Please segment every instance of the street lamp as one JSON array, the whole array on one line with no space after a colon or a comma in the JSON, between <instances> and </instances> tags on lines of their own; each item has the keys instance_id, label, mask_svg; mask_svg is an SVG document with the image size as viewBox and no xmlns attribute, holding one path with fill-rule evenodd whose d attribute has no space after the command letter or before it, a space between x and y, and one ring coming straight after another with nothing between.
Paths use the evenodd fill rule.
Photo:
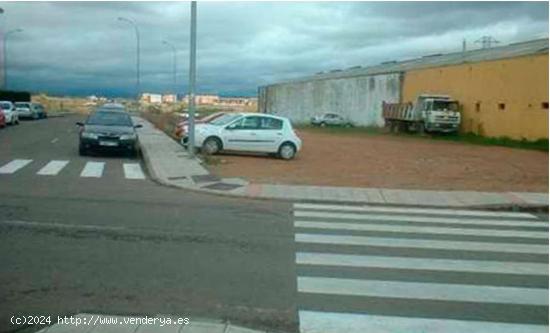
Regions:
<instances>
[{"instance_id":1,"label":"street lamp","mask_svg":"<svg viewBox=\"0 0 550 333\"><path fill-rule=\"evenodd\" d=\"M197 5L196 1L192 1L191 4L190 38L190 50L189 73L189 89L188 112L189 116L188 121L188 144L189 154L192 159L194 157L195 141L195 95L196 73L196 19Z\"/></svg>"},{"instance_id":2,"label":"street lamp","mask_svg":"<svg viewBox=\"0 0 550 333\"><path fill-rule=\"evenodd\" d=\"M8 61L7 56L8 52L7 51L7 45L8 37L13 34L18 33L24 31L21 29L14 29L6 32L3 38L3 54L4 62L3 60L4 81L4 89L8 91L8 74L7 69L8 71L8 64L7 66Z\"/></svg>"},{"instance_id":3,"label":"street lamp","mask_svg":"<svg viewBox=\"0 0 550 333\"><path fill-rule=\"evenodd\" d=\"M174 45L171 43L163 39L162 44L169 46L172 49L173 53L173 78L174 90L174 94L177 95L177 81L176 77L177 63L177 51Z\"/></svg>"},{"instance_id":4,"label":"street lamp","mask_svg":"<svg viewBox=\"0 0 550 333\"><path fill-rule=\"evenodd\" d=\"M118 20L121 21L128 23L133 26L134 30L135 29L137 45L136 52L136 92L137 98L139 101L140 91L140 35L139 30L137 25L134 21L124 17L118 17Z\"/></svg>"}]
</instances>

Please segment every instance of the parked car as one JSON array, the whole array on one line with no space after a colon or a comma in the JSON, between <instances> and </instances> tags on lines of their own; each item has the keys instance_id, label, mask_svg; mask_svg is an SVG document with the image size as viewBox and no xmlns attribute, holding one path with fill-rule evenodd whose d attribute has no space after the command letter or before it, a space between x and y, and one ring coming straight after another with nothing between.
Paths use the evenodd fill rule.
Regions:
<instances>
[{"instance_id":1,"label":"parked car","mask_svg":"<svg viewBox=\"0 0 550 333\"><path fill-rule=\"evenodd\" d=\"M99 110L91 113L88 117L85 122L77 122L76 124L80 126L79 137L79 154L83 156L94 150L115 150L135 156L138 152L139 146L137 134L135 129L143 126L139 124L134 125L130 116L126 113L118 111L111 111Z\"/></svg>"},{"instance_id":2,"label":"parked car","mask_svg":"<svg viewBox=\"0 0 550 333\"><path fill-rule=\"evenodd\" d=\"M263 114L245 113L228 113L208 123L200 124L196 127L195 140L195 146L201 149L204 154L215 154L221 151L233 151L256 152L275 154L284 159L289 160L295 157L296 153L301 149L302 143L301 139L295 133L290 122L287 118Z\"/></svg>"},{"instance_id":3,"label":"parked car","mask_svg":"<svg viewBox=\"0 0 550 333\"><path fill-rule=\"evenodd\" d=\"M187 139L188 123L188 118L184 118L186 119L182 121L177 124L174 135L178 138L179 138L181 143L186 146ZM218 112L203 117L201 118L195 119L195 124L199 124L208 123L226 114L226 112Z\"/></svg>"},{"instance_id":4,"label":"parked car","mask_svg":"<svg viewBox=\"0 0 550 333\"><path fill-rule=\"evenodd\" d=\"M18 117L22 119L24 118L31 119L35 119L46 118L47 116L44 110L43 106L37 103L25 102L16 102L14 106L18 114Z\"/></svg>"},{"instance_id":5,"label":"parked car","mask_svg":"<svg viewBox=\"0 0 550 333\"><path fill-rule=\"evenodd\" d=\"M351 127L352 123L340 115L339 114L331 113L326 113L319 116L312 117L311 120L311 124L314 125L323 127L328 126L340 126Z\"/></svg>"},{"instance_id":6,"label":"parked car","mask_svg":"<svg viewBox=\"0 0 550 333\"><path fill-rule=\"evenodd\" d=\"M6 123L10 125L17 124L19 124L19 117L13 103L9 101L0 101L0 107L3 111L6 119Z\"/></svg>"},{"instance_id":7,"label":"parked car","mask_svg":"<svg viewBox=\"0 0 550 333\"><path fill-rule=\"evenodd\" d=\"M0 128L4 128L6 125L6 118L4 113L2 109L0 109Z\"/></svg>"}]
</instances>

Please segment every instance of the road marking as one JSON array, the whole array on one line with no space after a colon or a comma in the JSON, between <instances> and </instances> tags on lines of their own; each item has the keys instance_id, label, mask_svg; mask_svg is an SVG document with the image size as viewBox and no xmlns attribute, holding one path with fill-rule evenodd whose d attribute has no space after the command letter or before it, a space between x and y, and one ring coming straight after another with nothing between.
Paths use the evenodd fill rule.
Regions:
<instances>
[{"instance_id":1,"label":"road marking","mask_svg":"<svg viewBox=\"0 0 550 333\"><path fill-rule=\"evenodd\" d=\"M52 161L51 161L42 168L36 173L39 175L57 175L69 162L70 161L58 160L54 160Z\"/></svg>"},{"instance_id":2,"label":"road marking","mask_svg":"<svg viewBox=\"0 0 550 333\"><path fill-rule=\"evenodd\" d=\"M404 216L380 214L367 214L345 213L317 212L303 211L294 211L294 217L343 219L369 221L413 222L424 222L456 224L485 225L523 226L548 226L548 222L540 222L509 220L497 220L477 219L446 217L434 217L412 216Z\"/></svg>"},{"instance_id":3,"label":"road marking","mask_svg":"<svg viewBox=\"0 0 550 333\"><path fill-rule=\"evenodd\" d=\"M52 144L56 143L59 139L58 138L54 138L51 142Z\"/></svg>"},{"instance_id":4,"label":"road marking","mask_svg":"<svg viewBox=\"0 0 550 333\"><path fill-rule=\"evenodd\" d=\"M32 162L32 160L26 159L15 159L1 167L0 168L0 174L11 174L24 167L30 163Z\"/></svg>"},{"instance_id":5,"label":"road marking","mask_svg":"<svg viewBox=\"0 0 550 333\"><path fill-rule=\"evenodd\" d=\"M531 231L509 230L483 229L461 228L414 226L368 224L346 223L315 222L301 221L295 221L293 227L300 228L327 229L332 230L372 231L381 232L416 233L446 235L460 235L479 236L502 237L516 237L542 239L547 239L548 235L546 231Z\"/></svg>"},{"instance_id":6,"label":"road marking","mask_svg":"<svg viewBox=\"0 0 550 333\"><path fill-rule=\"evenodd\" d=\"M311 204L302 203L295 203L294 206L297 209L307 209L330 210L361 212L379 212L394 213L417 214L430 214L453 215L496 217L508 217L531 218L535 218L537 217L529 213L511 212L498 212L452 209L444 209L410 208L392 207L370 206L358 206Z\"/></svg>"},{"instance_id":7,"label":"road marking","mask_svg":"<svg viewBox=\"0 0 550 333\"><path fill-rule=\"evenodd\" d=\"M416 270L449 271L458 272L489 273L515 274L548 276L548 264L536 263L512 262L505 262L482 260L463 260L447 259L425 258L399 257L337 254L319 253L296 252L296 264L305 265L336 266L371 268L405 269Z\"/></svg>"},{"instance_id":8,"label":"road marking","mask_svg":"<svg viewBox=\"0 0 550 333\"><path fill-rule=\"evenodd\" d=\"M443 319L419 318L375 315L365 314L324 312L314 311L307 311L299 310L300 333L363 333L367 332L386 333L425 333L429 332L446 333L459 333L472 332L495 333L544 333L548 332L548 326L544 325L520 324L477 321L465 320Z\"/></svg>"},{"instance_id":9,"label":"road marking","mask_svg":"<svg viewBox=\"0 0 550 333\"><path fill-rule=\"evenodd\" d=\"M298 292L305 293L373 297L427 300L455 301L485 303L516 304L544 306L548 306L548 290L540 288L526 288L468 285L441 283L427 283L367 280L319 277L302 277L297 277Z\"/></svg>"},{"instance_id":10,"label":"road marking","mask_svg":"<svg viewBox=\"0 0 550 333\"><path fill-rule=\"evenodd\" d=\"M80 177L91 177L98 178L102 176L105 163L106 162L87 162L85 166L80 175Z\"/></svg>"},{"instance_id":11,"label":"road marking","mask_svg":"<svg viewBox=\"0 0 550 333\"><path fill-rule=\"evenodd\" d=\"M142 171L141 167L139 163L125 163L123 164L124 174L125 178L130 179L145 179L145 176Z\"/></svg>"},{"instance_id":12,"label":"road marking","mask_svg":"<svg viewBox=\"0 0 550 333\"><path fill-rule=\"evenodd\" d=\"M69 229L76 229L87 230L102 231L106 230L111 231L116 231L125 230L125 227L114 226L96 225L88 225L90 224L83 225L67 224L63 223L47 222L34 222L30 221L10 220L5 221L0 221L0 224L12 225L13 226L36 227L34 228L46 228Z\"/></svg>"},{"instance_id":13,"label":"road marking","mask_svg":"<svg viewBox=\"0 0 550 333\"><path fill-rule=\"evenodd\" d=\"M420 239L398 238L337 235L311 234L298 233L295 236L295 242L302 243L328 244L335 245L347 245L370 246L394 248L411 248L428 249L451 250L474 251L517 253L544 254L548 254L548 245L503 243L474 242L468 241L459 241L437 240Z\"/></svg>"}]
</instances>

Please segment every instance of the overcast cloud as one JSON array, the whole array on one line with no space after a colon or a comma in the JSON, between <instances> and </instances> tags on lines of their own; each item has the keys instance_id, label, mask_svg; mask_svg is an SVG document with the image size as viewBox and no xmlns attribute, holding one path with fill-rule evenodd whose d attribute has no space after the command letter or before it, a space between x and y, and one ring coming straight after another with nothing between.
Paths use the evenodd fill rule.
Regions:
<instances>
[{"instance_id":1,"label":"overcast cloud","mask_svg":"<svg viewBox=\"0 0 550 333\"><path fill-rule=\"evenodd\" d=\"M462 39L466 38L469 48L480 48L474 41L484 35L491 35L503 44L538 38L548 38L548 2L443 2L404 3L360 2L278 2L198 2L198 91L228 95L255 95L258 86L322 71L359 65L366 66L390 60L400 60L428 54L459 51L462 46ZM135 35L130 25L116 20L119 15L137 21L141 32L142 91L163 92L172 90L172 50L160 42L164 39L174 43L178 50L178 92L185 93L187 87L189 32L189 3L181 2L9 2L0 4L5 11L0 17L4 31L16 28L25 29L22 33L10 35L8 43L10 88L61 94L77 94L132 95L135 90Z\"/></svg>"}]
</instances>

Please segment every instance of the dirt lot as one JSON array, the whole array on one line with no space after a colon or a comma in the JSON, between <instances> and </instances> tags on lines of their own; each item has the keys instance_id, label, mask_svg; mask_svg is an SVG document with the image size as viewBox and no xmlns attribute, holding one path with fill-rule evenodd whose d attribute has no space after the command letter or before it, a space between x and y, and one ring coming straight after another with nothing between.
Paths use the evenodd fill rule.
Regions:
<instances>
[{"instance_id":1,"label":"dirt lot","mask_svg":"<svg viewBox=\"0 0 550 333\"><path fill-rule=\"evenodd\" d=\"M491 146L484 146L419 138L379 134L370 135L342 133L328 133L315 129L303 129L298 131L304 143L304 147L295 160L289 162L269 157L221 155L214 160L215 164L209 166L212 172L222 177L240 177L259 183L346 186L415 189L467 190L492 191L525 191L548 192L548 154L544 152Z\"/></svg>"}]
</instances>

